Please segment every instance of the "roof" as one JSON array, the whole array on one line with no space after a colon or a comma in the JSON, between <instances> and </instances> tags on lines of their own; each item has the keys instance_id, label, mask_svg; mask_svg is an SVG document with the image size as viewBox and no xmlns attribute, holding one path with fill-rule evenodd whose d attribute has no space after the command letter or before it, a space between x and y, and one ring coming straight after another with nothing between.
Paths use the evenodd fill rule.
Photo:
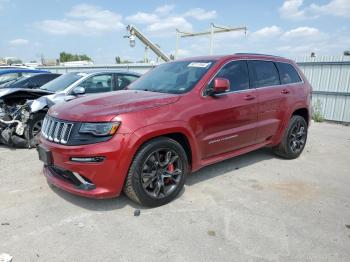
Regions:
<instances>
[{"instance_id":1,"label":"roof","mask_svg":"<svg viewBox=\"0 0 350 262\"><path fill-rule=\"evenodd\" d=\"M224 60L228 59L241 58L243 57L247 59L248 58L252 58L261 59L265 58L283 61L290 61L290 59L285 58L278 56L266 54L250 53L237 53L229 55L213 56L205 56L193 57L181 59L178 60L181 61L198 60L196 61L205 60L213 60L215 61L223 59Z\"/></svg>"},{"instance_id":2,"label":"roof","mask_svg":"<svg viewBox=\"0 0 350 262\"><path fill-rule=\"evenodd\" d=\"M131 74L141 76L141 74L133 71L129 71L116 69L88 69L90 70L85 70L73 71L69 73L84 73L88 74L105 73L114 73Z\"/></svg>"},{"instance_id":3,"label":"roof","mask_svg":"<svg viewBox=\"0 0 350 262\"><path fill-rule=\"evenodd\" d=\"M0 69L0 75L14 73L49 73L48 71L33 69Z\"/></svg>"}]
</instances>

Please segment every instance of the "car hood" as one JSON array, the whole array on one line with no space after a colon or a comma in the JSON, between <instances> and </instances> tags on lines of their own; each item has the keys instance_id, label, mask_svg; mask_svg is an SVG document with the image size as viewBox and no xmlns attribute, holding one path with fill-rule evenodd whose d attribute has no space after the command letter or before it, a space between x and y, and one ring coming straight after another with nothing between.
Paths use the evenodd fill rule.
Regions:
<instances>
[{"instance_id":1,"label":"car hood","mask_svg":"<svg viewBox=\"0 0 350 262\"><path fill-rule=\"evenodd\" d=\"M64 103L57 104L49 110L49 115L64 120L87 122L96 122L111 121L116 116L123 113L131 112L165 105L176 102L180 97L180 95L142 91L130 90L122 90L113 92L98 94L100 95L91 95Z\"/></svg>"},{"instance_id":2,"label":"car hood","mask_svg":"<svg viewBox=\"0 0 350 262\"><path fill-rule=\"evenodd\" d=\"M4 88L0 89L0 98L4 98L9 96L10 95L21 95L25 97L27 93L29 99L30 98L34 95L39 97L40 96L49 95L47 94L52 94L51 92L39 89L34 89L16 88Z\"/></svg>"}]
</instances>

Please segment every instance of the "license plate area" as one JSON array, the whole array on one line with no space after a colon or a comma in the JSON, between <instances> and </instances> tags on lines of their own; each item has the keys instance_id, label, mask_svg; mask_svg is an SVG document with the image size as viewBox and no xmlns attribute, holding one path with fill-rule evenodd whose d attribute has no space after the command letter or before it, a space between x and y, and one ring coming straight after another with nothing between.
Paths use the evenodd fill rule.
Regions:
<instances>
[{"instance_id":1,"label":"license plate area","mask_svg":"<svg viewBox=\"0 0 350 262\"><path fill-rule=\"evenodd\" d=\"M39 160L41 160L45 165L49 166L53 164L52 154L49 150L44 147L40 145L37 146L38 157L39 155Z\"/></svg>"}]
</instances>

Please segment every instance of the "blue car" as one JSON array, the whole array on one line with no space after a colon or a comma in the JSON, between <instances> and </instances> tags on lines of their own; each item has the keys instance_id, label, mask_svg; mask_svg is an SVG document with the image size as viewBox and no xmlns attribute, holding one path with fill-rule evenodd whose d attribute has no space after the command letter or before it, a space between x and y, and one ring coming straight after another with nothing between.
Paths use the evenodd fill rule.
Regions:
<instances>
[{"instance_id":1,"label":"blue car","mask_svg":"<svg viewBox=\"0 0 350 262\"><path fill-rule=\"evenodd\" d=\"M32 75L40 73L49 73L49 72L44 70L30 69L24 69L21 68L17 69L0 69L0 85L10 81L12 81L18 78L25 76Z\"/></svg>"}]
</instances>

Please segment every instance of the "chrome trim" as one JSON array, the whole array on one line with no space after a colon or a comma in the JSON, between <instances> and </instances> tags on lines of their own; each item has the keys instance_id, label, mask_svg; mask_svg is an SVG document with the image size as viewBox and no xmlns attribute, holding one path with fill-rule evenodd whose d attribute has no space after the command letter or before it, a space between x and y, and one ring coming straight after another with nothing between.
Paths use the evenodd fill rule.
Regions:
<instances>
[{"instance_id":1,"label":"chrome trim","mask_svg":"<svg viewBox=\"0 0 350 262\"><path fill-rule=\"evenodd\" d=\"M56 142L57 143L66 144L68 141L70 137L74 124L69 122L62 121L58 119L53 118L49 116L46 116L43 123L43 127L40 133L44 136L43 137L50 141Z\"/></svg>"},{"instance_id":2,"label":"chrome trim","mask_svg":"<svg viewBox=\"0 0 350 262\"><path fill-rule=\"evenodd\" d=\"M80 181L83 186L84 191L85 190L89 190L94 189L97 187L93 184L88 182L81 176L80 175L80 174L76 172L72 172L73 176L78 180Z\"/></svg>"}]
</instances>

